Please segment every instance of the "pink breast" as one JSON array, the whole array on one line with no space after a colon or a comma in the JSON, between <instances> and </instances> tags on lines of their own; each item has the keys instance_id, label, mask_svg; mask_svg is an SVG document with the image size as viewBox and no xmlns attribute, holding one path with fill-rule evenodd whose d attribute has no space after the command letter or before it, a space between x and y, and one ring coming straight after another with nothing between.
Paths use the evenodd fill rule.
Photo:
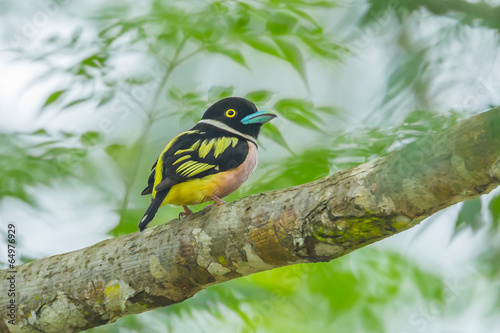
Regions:
<instances>
[{"instance_id":1,"label":"pink breast","mask_svg":"<svg viewBox=\"0 0 500 333\"><path fill-rule=\"evenodd\" d=\"M254 143L247 142L249 147L248 155L243 163L235 169L222 173L220 177L217 177L218 186L215 188L214 195L220 198L222 198L232 193L236 190L248 179L249 175L253 172L257 165L258 161L258 157L257 148Z\"/></svg>"}]
</instances>

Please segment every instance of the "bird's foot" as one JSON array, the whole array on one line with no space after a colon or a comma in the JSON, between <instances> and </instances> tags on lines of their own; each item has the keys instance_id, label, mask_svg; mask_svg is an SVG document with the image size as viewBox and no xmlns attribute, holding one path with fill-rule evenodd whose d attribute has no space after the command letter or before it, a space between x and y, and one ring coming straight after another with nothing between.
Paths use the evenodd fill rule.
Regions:
<instances>
[{"instance_id":1,"label":"bird's foot","mask_svg":"<svg viewBox=\"0 0 500 333\"><path fill-rule=\"evenodd\" d=\"M228 202L226 202L214 195L213 194L212 198L214 201L214 205L223 205L227 203Z\"/></svg>"},{"instance_id":2,"label":"bird's foot","mask_svg":"<svg viewBox=\"0 0 500 333\"><path fill-rule=\"evenodd\" d=\"M179 215L179 219L180 221L181 217L185 217L193 214L193 213L187 206L183 205L184 211L185 212L180 212Z\"/></svg>"},{"instance_id":3,"label":"bird's foot","mask_svg":"<svg viewBox=\"0 0 500 333\"><path fill-rule=\"evenodd\" d=\"M226 204L227 202L224 201L216 196L213 195L212 198L214 201L214 203L206 206L203 209L203 213L205 213L209 211L213 206L218 206Z\"/></svg>"}]
</instances>

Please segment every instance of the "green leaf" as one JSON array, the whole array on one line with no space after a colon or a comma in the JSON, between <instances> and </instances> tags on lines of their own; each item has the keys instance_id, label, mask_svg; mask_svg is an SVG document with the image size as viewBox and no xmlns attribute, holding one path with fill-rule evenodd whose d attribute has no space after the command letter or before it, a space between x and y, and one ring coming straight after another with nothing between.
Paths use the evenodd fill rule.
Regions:
<instances>
[{"instance_id":1,"label":"green leaf","mask_svg":"<svg viewBox=\"0 0 500 333\"><path fill-rule=\"evenodd\" d=\"M123 145L119 144L110 144L112 145L108 145L105 149L106 153L111 157L116 160L118 155L119 155L127 148Z\"/></svg>"},{"instance_id":2,"label":"green leaf","mask_svg":"<svg viewBox=\"0 0 500 333\"><path fill-rule=\"evenodd\" d=\"M137 149L137 142L135 145L127 146L119 144L114 144L108 145L105 149L106 153L111 157L122 172L120 175L127 179L134 171L134 164L130 162L130 156L136 156L138 148Z\"/></svg>"},{"instance_id":3,"label":"green leaf","mask_svg":"<svg viewBox=\"0 0 500 333\"><path fill-rule=\"evenodd\" d=\"M321 106L319 107L315 107L315 111L316 110L323 113L335 116L339 116L340 112L341 111L337 108L328 106Z\"/></svg>"},{"instance_id":4,"label":"green leaf","mask_svg":"<svg viewBox=\"0 0 500 333\"><path fill-rule=\"evenodd\" d=\"M226 56L230 58L234 61L243 66L248 68L245 59L243 55L239 50L233 49L224 49L224 50L217 52L219 53Z\"/></svg>"},{"instance_id":5,"label":"green leaf","mask_svg":"<svg viewBox=\"0 0 500 333\"><path fill-rule=\"evenodd\" d=\"M497 195L496 197L491 200L489 207L493 220L493 224L492 226L493 230L497 230L500 226L500 195Z\"/></svg>"},{"instance_id":6,"label":"green leaf","mask_svg":"<svg viewBox=\"0 0 500 333\"><path fill-rule=\"evenodd\" d=\"M181 101L182 97L182 92L179 88L175 87L172 87L172 88L168 90L168 96L173 100L179 102L177 101Z\"/></svg>"},{"instance_id":7,"label":"green leaf","mask_svg":"<svg viewBox=\"0 0 500 333\"><path fill-rule=\"evenodd\" d=\"M274 109L279 113L285 118L301 126L318 131L322 131L314 122L314 121L318 122L322 121L320 117L312 111L313 107L312 103L305 101L297 99L283 99L274 104Z\"/></svg>"},{"instance_id":8,"label":"green leaf","mask_svg":"<svg viewBox=\"0 0 500 333\"><path fill-rule=\"evenodd\" d=\"M270 32L275 35L280 35L290 33L297 24L299 20L293 16L283 12L274 15L268 16L268 18L266 26L266 30Z\"/></svg>"},{"instance_id":9,"label":"green leaf","mask_svg":"<svg viewBox=\"0 0 500 333\"><path fill-rule=\"evenodd\" d=\"M209 89L208 93L208 97L209 101L213 101L214 102L224 98L233 96L234 88L235 87L229 86L226 87L222 86L213 86Z\"/></svg>"},{"instance_id":10,"label":"green leaf","mask_svg":"<svg viewBox=\"0 0 500 333\"><path fill-rule=\"evenodd\" d=\"M58 100L59 100L63 93L67 92L66 91L64 88L63 90L59 90L51 94L47 99L43 106L44 107L46 107L54 103Z\"/></svg>"},{"instance_id":11,"label":"green leaf","mask_svg":"<svg viewBox=\"0 0 500 333\"><path fill-rule=\"evenodd\" d=\"M298 99L285 98L280 100L275 103L274 107L279 113L285 114L291 112L298 112L303 114L316 121L321 121L321 119L313 110L315 109L313 104L309 101Z\"/></svg>"},{"instance_id":12,"label":"green leaf","mask_svg":"<svg viewBox=\"0 0 500 333\"><path fill-rule=\"evenodd\" d=\"M78 99L71 102L65 105L63 108L68 108L84 102L88 101L88 98L81 98L83 99Z\"/></svg>"},{"instance_id":13,"label":"green leaf","mask_svg":"<svg viewBox=\"0 0 500 333\"><path fill-rule=\"evenodd\" d=\"M80 140L85 146L93 146L101 142L102 142L102 134L96 131L90 131L81 135Z\"/></svg>"},{"instance_id":14,"label":"green leaf","mask_svg":"<svg viewBox=\"0 0 500 333\"><path fill-rule=\"evenodd\" d=\"M31 135L41 135L45 136L48 135L47 131L44 129L40 129L38 130L37 130L31 133Z\"/></svg>"},{"instance_id":15,"label":"green leaf","mask_svg":"<svg viewBox=\"0 0 500 333\"><path fill-rule=\"evenodd\" d=\"M444 290L444 286L443 282L440 278L436 276L431 273L423 271L420 267L414 267L408 275L412 280L414 284L418 287L418 290L425 299L430 300L441 300L443 296Z\"/></svg>"},{"instance_id":16,"label":"green leaf","mask_svg":"<svg viewBox=\"0 0 500 333\"><path fill-rule=\"evenodd\" d=\"M107 60L107 56L105 55L103 55L95 54L91 56L82 60L81 65L83 66L87 66L97 68L101 68L105 66Z\"/></svg>"},{"instance_id":17,"label":"green leaf","mask_svg":"<svg viewBox=\"0 0 500 333\"><path fill-rule=\"evenodd\" d=\"M305 65L304 59L302 53L298 47L291 43L283 39L275 38L275 41L281 50L284 56L284 59L292 65L299 74L305 83L307 84L306 70Z\"/></svg>"},{"instance_id":18,"label":"green leaf","mask_svg":"<svg viewBox=\"0 0 500 333\"><path fill-rule=\"evenodd\" d=\"M121 236L127 234L137 231L139 222L144 214L146 206L145 208L128 209L118 210L120 217L120 221L118 225L108 233L115 237Z\"/></svg>"},{"instance_id":19,"label":"green leaf","mask_svg":"<svg viewBox=\"0 0 500 333\"><path fill-rule=\"evenodd\" d=\"M481 211L482 205L481 201L478 197L477 199L469 200L465 201L459 214L456 221L455 230L455 235L460 231L466 228L471 228L474 232L480 229L484 225L484 221L482 220Z\"/></svg>"},{"instance_id":20,"label":"green leaf","mask_svg":"<svg viewBox=\"0 0 500 333\"><path fill-rule=\"evenodd\" d=\"M361 318L361 322L365 331L368 332L379 332L383 333L386 332L382 319L378 316L377 316L373 310L368 307L365 307L362 312Z\"/></svg>"},{"instance_id":21,"label":"green leaf","mask_svg":"<svg viewBox=\"0 0 500 333\"><path fill-rule=\"evenodd\" d=\"M291 11L296 15L307 21L311 24L316 27L319 27L318 24L314 18L306 12L304 11L299 10L296 8L290 8Z\"/></svg>"},{"instance_id":22,"label":"green leaf","mask_svg":"<svg viewBox=\"0 0 500 333\"><path fill-rule=\"evenodd\" d=\"M284 117L293 122L301 126L321 132L322 132L322 130L308 118L299 113L287 113Z\"/></svg>"},{"instance_id":23,"label":"green leaf","mask_svg":"<svg viewBox=\"0 0 500 333\"><path fill-rule=\"evenodd\" d=\"M106 94L100 99L98 104L97 107L100 107L110 102L114 96L114 91Z\"/></svg>"},{"instance_id":24,"label":"green leaf","mask_svg":"<svg viewBox=\"0 0 500 333\"><path fill-rule=\"evenodd\" d=\"M272 96L274 94L267 90L257 90L259 91L255 91L247 93L247 94L243 97L251 101L256 104L263 104L267 102Z\"/></svg>"},{"instance_id":25,"label":"green leaf","mask_svg":"<svg viewBox=\"0 0 500 333\"><path fill-rule=\"evenodd\" d=\"M247 35L241 37L244 42L251 47L259 51L276 57L281 58L281 54L278 47L277 47L275 42L269 40L265 37L261 37L252 35Z\"/></svg>"},{"instance_id":26,"label":"green leaf","mask_svg":"<svg viewBox=\"0 0 500 333\"><path fill-rule=\"evenodd\" d=\"M274 125L270 123L268 123L261 127L262 136L263 135L267 137L281 146L286 149L291 153L293 154L293 152L288 145L282 135L281 131Z\"/></svg>"}]
</instances>

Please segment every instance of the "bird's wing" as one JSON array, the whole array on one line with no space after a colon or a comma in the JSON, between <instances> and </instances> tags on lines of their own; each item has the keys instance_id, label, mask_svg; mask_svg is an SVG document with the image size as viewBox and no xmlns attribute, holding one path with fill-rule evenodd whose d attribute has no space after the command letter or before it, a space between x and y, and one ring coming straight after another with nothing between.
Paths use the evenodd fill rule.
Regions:
<instances>
[{"instance_id":1,"label":"bird's wing","mask_svg":"<svg viewBox=\"0 0 500 333\"><path fill-rule=\"evenodd\" d=\"M242 164L248 153L248 143L243 139L226 134L215 136L209 136L208 133L198 130L191 130L180 134L168 144L160 155L153 169L148 181L148 186L141 194L147 194L152 193L154 198L156 193L170 188L174 185L190 179L203 177L208 175L233 169Z\"/></svg>"}]
</instances>

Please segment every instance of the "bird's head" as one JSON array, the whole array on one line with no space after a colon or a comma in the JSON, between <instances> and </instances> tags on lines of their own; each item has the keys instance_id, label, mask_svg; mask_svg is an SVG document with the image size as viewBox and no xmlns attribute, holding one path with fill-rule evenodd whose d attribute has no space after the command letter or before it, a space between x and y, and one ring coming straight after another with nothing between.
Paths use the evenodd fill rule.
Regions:
<instances>
[{"instance_id":1,"label":"bird's head","mask_svg":"<svg viewBox=\"0 0 500 333\"><path fill-rule=\"evenodd\" d=\"M244 134L257 138L260 131L260 127L264 124L276 117L276 114L265 111L258 111L255 105L251 102L243 98L235 97L230 97L218 101L208 108L203 115L202 120L212 120L220 122Z\"/></svg>"}]
</instances>

